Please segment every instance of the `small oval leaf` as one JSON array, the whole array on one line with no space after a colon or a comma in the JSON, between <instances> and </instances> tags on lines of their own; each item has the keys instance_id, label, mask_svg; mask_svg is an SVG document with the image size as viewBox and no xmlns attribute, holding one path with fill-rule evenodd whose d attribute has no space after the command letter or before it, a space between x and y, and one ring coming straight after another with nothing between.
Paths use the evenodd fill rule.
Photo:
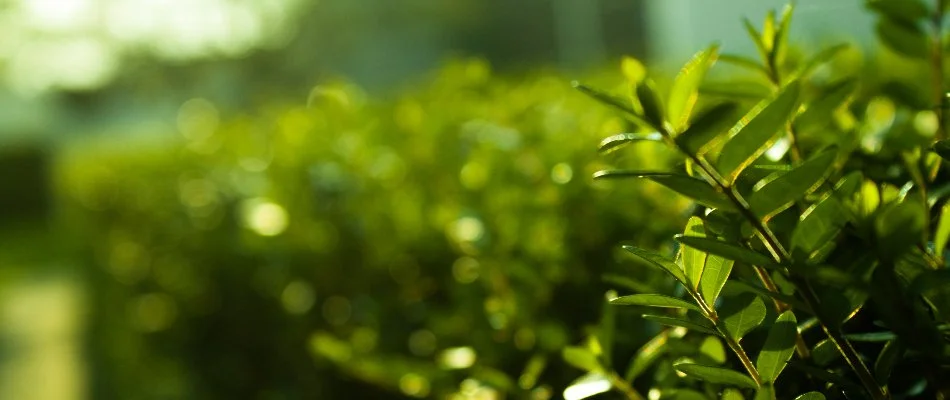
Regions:
<instances>
[{"instance_id":1,"label":"small oval leaf","mask_svg":"<svg viewBox=\"0 0 950 400\"><path fill-rule=\"evenodd\" d=\"M699 88L706 73L718 58L719 45L713 45L708 48L695 54L691 60L685 64L673 82L667 106L669 120L675 131L679 131L687 122L698 99Z\"/></svg>"},{"instance_id":2,"label":"small oval leaf","mask_svg":"<svg viewBox=\"0 0 950 400\"><path fill-rule=\"evenodd\" d=\"M699 307L693 304L677 298L658 294L638 294L634 295L622 296L609 301L611 305L629 305L646 306L664 308L674 308L691 309L696 311L700 311Z\"/></svg>"},{"instance_id":3,"label":"small oval leaf","mask_svg":"<svg viewBox=\"0 0 950 400\"><path fill-rule=\"evenodd\" d=\"M897 338L886 343L875 361L874 368L875 378L882 382L887 382L897 362L901 360L904 350L904 349Z\"/></svg>"},{"instance_id":4,"label":"small oval leaf","mask_svg":"<svg viewBox=\"0 0 950 400\"><path fill-rule=\"evenodd\" d=\"M807 103L808 107L795 121L796 128L801 132L816 131L825 128L832 122L834 113L838 109L850 99L857 87L857 80L853 79L845 79L831 85L823 90L821 94L816 98Z\"/></svg>"},{"instance_id":5,"label":"small oval leaf","mask_svg":"<svg viewBox=\"0 0 950 400\"><path fill-rule=\"evenodd\" d=\"M645 120L650 123L652 127L658 131L664 131L665 123L665 115L661 101L656 92L655 88L650 80L645 80L635 85L635 90L636 96L642 106Z\"/></svg>"},{"instance_id":6,"label":"small oval leaf","mask_svg":"<svg viewBox=\"0 0 950 400\"><path fill-rule=\"evenodd\" d=\"M667 326L682 327L694 331L711 335L718 335L714 328L709 326L705 326L698 323L681 318L649 314L645 314L641 316L646 320L652 321Z\"/></svg>"},{"instance_id":7,"label":"small oval leaf","mask_svg":"<svg viewBox=\"0 0 950 400\"><path fill-rule=\"evenodd\" d=\"M601 141L599 148L600 153L609 153L619 149L629 144L642 141L659 142L663 141L663 136L656 132L651 133L622 133L610 136Z\"/></svg>"},{"instance_id":8,"label":"small oval leaf","mask_svg":"<svg viewBox=\"0 0 950 400\"><path fill-rule=\"evenodd\" d=\"M932 150L938 154L942 158L945 160L950 161L950 140L942 140L937 142L932 146Z\"/></svg>"},{"instance_id":9,"label":"small oval leaf","mask_svg":"<svg viewBox=\"0 0 950 400\"><path fill-rule=\"evenodd\" d=\"M702 155L711 147L716 145L729 131L741 117L738 104L734 102L723 102L705 111L695 119L685 131L675 137L675 141L682 150L691 155Z\"/></svg>"},{"instance_id":10,"label":"small oval leaf","mask_svg":"<svg viewBox=\"0 0 950 400\"><path fill-rule=\"evenodd\" d=\"M765 152L776 137L778 133L784 130L785 124L789 121L797 107L800 90L800 85L797 81L789 84L775 97L762 102L743 117L737 125L732 128L729 139L723 147L718 160L718 168L723 175L733 182L742 170Z\"/></svg>"},{"instance_id":11,"label":"small oval leaf","mask_svg":"<svg viewBox=\"0 0 950 400\"><path fill-rule=\"evenodd\" d=\"M645 119L643 115L637 111L629 101L620 98L616 96L575 81L572 84L574 88L593 99L623 112L630 118L639 125L644 126L651 126Z\"/></svg>"},{"instance_id":12,"label":"small oval leaf","mask_svg":"<svg viewBox=\"0 0 950 400\"><path fill-rule=\"evenodd\" d=\"M692 378L712 383L737 386L747 388L757 388L755 381L748 376L730 369L704 365L687 363L681 363L674 365L675 369Z\"/></svg>"},{"instance_id":13,"label":"small oval leaf","mask_svg":"<svg viewBox=\"0 0 950 400\"><path fill-rule=\"evenodd\" d=\"M806 61L794 75L796 77L801 78L806 77L812 73L816 68L829 61L842 52L850 48L850 44L837 44L824 49L820 51Z\"/></svg>"},{"instance_id":14,"label":"small oval leaf","mask_svg":"<svg viewBox=\"0 0 950 400\"><path fill-rule=\"evenodd\" d=\"M897 53L911 58L926 59L929 55L931 45L929 39L923 31L916 25L898 23L889 18L882 18L877 22L876 32L883 43L889 48Z\"/></svg>"},{"instance_id":15,"label":"small oval leaf","mask_svg":"<svg viewBox=\"0 0 950 400\"><path fill-rule=\"evenodd\" d=\"M800 395L795 398L795 400L825 400L825 396L821 393L816 391L811 391L813 392L808 392Z\"/></svg>"},{"instance_id":16,"label":"small oval leaf","mask_svg":"<svg viewBox=\"0 0 950 400\"><path fill-rule=\"evenodd\" d=\"M700 293L706 303L711 306L714 305L723 287L727 281L734 265L734 261L722 257L718 255L708 254L700 283Z\"/></svg>"},{"instance_id":17,"label":"small oval leaf","mask_svg":"<svg viewBox=\"0 0 950 400\"><path fill-rule=\"evenodd\" d=\"M770 329L763 348L758 356L756 363L756 367L760 374L761 379L765 382L770 383L774 382L785 367L787 362L793 356L797 333L797 321L792 311L785 311L776 320Z\"/></svg>"},{"instance_id":18,"label":"small oval leaf","mask_svg":"<svg viewBox=\"0 0 950 400\"><path fill-rule=\"evenodd\" d=\"M752 193L749 199L749 205L753 212L761 219L766 221L779 212L783 210L815 189L824 181L837 157L837 149L830 149L823 152L790 171L782 173Z\"/></svg>"},{"instance_id":19,"label":"small oval leaf","mask_svg":"<svg viewBox=\"0 0 950 400\"><path fill-rule=\"evenodd\" d=\"M721 209L725 211L731 211L736 209L725 195L721 193L704 181L684 175L671 173L630 170L608 170L594 173L594 179L626 178L645 178L660 184L670 189L688 197L707 207Z\"/></svg>"},{"instance_id":20,"label":"small oval leaf","mask_svg":"<svg viewBox=\"0 0 950 400\"><path fill-rule=\"evenodd\" d=\"M762 323L767 313L766 306L760 297L750 293L742 293L737 295L724 297L722 304L718 312L728 332L735 340L739 340Z\"/></svg>"},{"instance_id":21,"label":"small oval leaf","mask_svg":"<svg viewBox=\"0 0 950 400\"><path fill-rule=\"evenodd\" d=\"M699 250L689 247L681 247L680 251L682 264L691 288L694 291L698 289L701 278L706 262L707 254ZM694 237L705 237L705 231L702 219L694 216L689 219L684 230L684 235Z\"/></svg>"},{"instance_id":22,"label":"small oval leaf","mask_svg":"<svg viewBox=\"0 0 950 400\"><path fill-rule=\"evenodd\" d=\"M663 331L645 344L638 350L629 365L624 376L627 381L632 381L642 374L665 352L668 339L669 331Z\"/></svg>"},{"instance_id":23,"label":"small oval leaf","mask_svg":"<svg viewBox=\"0 0 950 400\"><path fill-rule=\"evenodd\" d=\"M652 252L632 246L626 245L622 248L640 259L660 269L665 271L675 278L679 282L685 285L687 284L687 280L682 269L671 260Z\"/></svg>"},{"instance_id":24,"label":"small oval leaf","mask_svg":"<svg viewBox=\"0 0 950 400\"><path fill-rule=\"evenodd\" d=\"M677 235L673 238L682 244L705 252L710 254L714 254L728 259L745 263L752 265L766 267L773 267L777 264L767 256L749 249L731 243L709 238L693 237Z\"/></svg>"},{"instance_id":25,"label":"small oval leaf","mask_svg":"<svg viewBox=\"0 0 950 400\"><path fill-rule=\"evenodd\" d=\"M602 367L596 355L589 350L585 348L573 346L567 346L562 351L562 356L565 362L579 369L589 372L601 371Z\"/></svg>"}]
</instances>

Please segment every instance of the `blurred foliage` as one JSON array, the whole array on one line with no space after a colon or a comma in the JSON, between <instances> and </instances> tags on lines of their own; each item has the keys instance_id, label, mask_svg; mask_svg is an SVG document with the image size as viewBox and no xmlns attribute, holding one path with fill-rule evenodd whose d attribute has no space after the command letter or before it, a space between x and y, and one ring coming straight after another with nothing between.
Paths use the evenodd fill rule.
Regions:
<instances>
[{"instance_id":1,"label":"blurred foliage","mask_svg":"<svg viewBox=\"0 0 950 400\"><path fill-rule=\"evenodd\" d=\"M633 267L608 250L625 238L640 246L659 247L687 217L688 202L659 185L632 189L590 181L591 173L601 168L593 143L604 134L628 129L627 122L573 91L564 79L548 74L510 79L495 78L487 64L477 59L451 62L427 84L387 101L376 101L346 82L317 86L307 102L275 103L249 114L221 115L213 103L197 98L182 104L178 117L179 139L86 142L64 150L55 167L59 224L69 232L88 274L90 311L88 340L93 398L250 398L271 399L408 396L442 398L451 394L495 393L513 398L547 398L577 375L559 360L561 348L578 341L599 316L606 285L600 276L625 267L647 284L667 285L657 273ZM664 168L671 153L656 145L622 156L646 168ZM639 346L651 332L642 325L617 341Z\"/></svg>"}]
</instances>

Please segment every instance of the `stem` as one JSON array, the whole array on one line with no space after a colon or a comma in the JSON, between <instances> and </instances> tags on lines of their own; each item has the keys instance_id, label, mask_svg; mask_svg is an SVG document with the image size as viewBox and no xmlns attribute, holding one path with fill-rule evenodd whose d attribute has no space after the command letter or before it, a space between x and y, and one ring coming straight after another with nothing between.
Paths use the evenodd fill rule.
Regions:
<instances>
[{"instance_id":1,"label":"stem","mask_svg":"<svg viewBox=\"0 0 950 400\"><path fill-rule=\"evenodd\" d=\"M726 328L713 307L706 303L699 294L692 290L689 290L689 294L693 297L695 301L699 306L704 316L712 323L719 334L725 340L727 345L739 359L741 363L757 386L762 386L763 382L761 376L752 360L741 346L737 340L733 338Z\"/></svg>"},{"instance_id":2,"label":"stem","mask_svg":"<svg viewBox=\"0 0 950 400\"><path fill-rule=\"evenodd\" d=\"M756 265L754 269L757 275L764 285L766 289L774 293L780 293L774 282L765 269ZM810 350L801 333L796 331L796 335L795 350L797 355L804 360L810 358ZM779 314L791 309L791 306L783 302L773 298L773 302L776 310Z\"/></svg>"},{"instance_id":3,"label":"stem","mask_svg":"<svg viewBox=\"0 0 950 400\"><path fill-rule=\"evenodd\" d=\"M943 28L944 10L947 0L938 0L936 9L932 20L933 30L931 58L932 75L933 99L935 103L938 122L938 128L936 134L936 139L941 140L946 139L946 110L944 109L945 99L945 78L943 48Z\"/></svg>"},{"instance_id":4,"label":"stem","mask_svg":"<svg viewBox=\"0 0 950 400\"><path fill-rule=\"evenodd\" d=\"M629 400L644 400L644 397L629 383L625 380L620 377L615 371L610 371L608 378L613 386L615 388L620 392Z\"/></svg>"},{"instance_id":5,"label":"stem","mask_svg":"<svg viewBox=\"0 0 950 400\"><path fill-rule=\"evenodd\" d=\"M806 278L792 280L802 295L805 304L814 311L823 330L861 381L866 390L874 400L890 399L888 391L877 383L869 369L848 341L844 339L843 335L839 328L832 329L818 306L820 302L812 286ZM745 219L753 225L757 235L776 261L785 266L793 265L792 257L766 223L757 217L744 199L729 182L722 179L711 165L702 158L688 153L677 147L683 153L688 155L704 171L707 178L735 204ZM935 92L941 101L938 116L939 125L938 138L943 137L944 115L942 107L943 93L943 72L942 39L936 37L934 51L935 79L938 83ZM786 127L790 148L790 157L794 163L801 160L801 152L798 148L793 127L790 121ZM770 79L777 89L781 87L781 77L777 67L770 59L765 62ZM933 19L939 36L942 31L943 5L947 0L938 0L938 9ZM800 333L796 337L796 352L803 358L801 350L808 350ZM763 280L767 288L774 291L774 281L771 286ZM760 274L760 278L764 277L768 278L767 274ZM786 268L786 275L791 275Z\"/></svg>"},{"instance_id":6,"label":"stem","mask_svg":"<svg viewBox=\"0 0 950 400\"><path fill-rule=\"evenodd\" d=\"M791 280L799 289L806 305L815 312L824 332L834 344L851 368L859 378L869 395L876 400L883 400L891 398L886 390L879 385L866 365L849 342L845 340L839 328L832 329L828 324L828 320L819 309L820 302L811 285L806 278ZM676 148L693 160L711 183L728 197L747 221L751 223L762 242L772 255L774 259L782 265L789 266L793 264L792 257L769 227L754 214L746 200L737 192L733 186L725 181L706 160L701 157L692 155L677 146Z\"/></svg>"},{"instance_id":7,"label":"stem","mask_svg":"<svg viewBox=\"0 0 950 400\"><path fill-rule=\"evenodd\" d=\"M721 322L717 320L715 325L720 334L725 340L730 349L736 354L742 364L758 387L763 385L762 379L753 362L738 342L729 335L721 325Z\"/></svg>"}]
</instances>

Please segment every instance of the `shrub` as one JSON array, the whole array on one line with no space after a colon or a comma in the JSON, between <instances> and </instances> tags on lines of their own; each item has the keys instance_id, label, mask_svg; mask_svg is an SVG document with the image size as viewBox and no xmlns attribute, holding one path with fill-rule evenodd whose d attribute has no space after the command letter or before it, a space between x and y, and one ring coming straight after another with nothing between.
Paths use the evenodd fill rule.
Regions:
<instances>
[{"instance_id":1,"label":"shrub","mask_svg":"<svg viewBox=\"0 0 950 400\"><path fill-rule=\"evenodd\" d=\"M943 24L947 2L931 7L919 1L875 0L867 4L879 17L877 31L884 44L916 69L932 70L927 86L919 74L897 81L893 72L872 80L846 75L828 79L834 72L815 70L842 51L838 45L804 58L789 57L787 39L793 8L767 16L761 31L748 21L744 23L759 51L759 60L720 54L716 45L700 52L686 64L669 87L662 92L636 60L626 60L626 69L633 78L631 96L625 99L580 84L577 88L623 113L641 129L607 138L600 148L609 152L659 141L681 155L669 170L618 168L595 173L597 179L635 178L662 184L697 202L695 212L675 239L676 251L653 251L632 244L623 247L635 260L668 274L674 286L661 284L652 290L626 289L608 302L625 307L608 312L601 327L583 345L565 348L564 360L588 372L565 391L565 398L578 399L612 389L628 398L757 398L943 398L948 392L948 294L945 248L950 234L950 206L946 205L948 183L942 157L950 156L946 133ZM626 333L612 322L631 318L630 313L642 314L643 319L667 326L627 358L619 358L612 342ZM704 76L717 60L741 67L771 88L762 98L736 85L703 84Z\"/></svg>"},{"instance_id":2,"label":"shrub","mask_svg":"<svg viewBox=\"0 0 950 400\"><path fill-rule=\"evenodd\" d=\"M200 99L186 102L178 116L179 137L160 130L158 139L72 146L57 159L60 224L70 230L89 280L89 348L93 398L379 398L385 396L443 397L451 393L494 390L515 396L551 392L569 384L574 370L556 361L563 346L581 339L586 325L595 324L602 303L590 294L607 290L599 274L622 263L602 249L633 235L643 247L656 247L685 220L686 200L670 201L671 192L659 187L640 189L591 184L590 174L602 167L590 142L605 133L625 128L623 120L576 93L559 77L541 74L516 83L493 75L482 61L452 62L427 85L387 101L369 98L350 84L326 84L314 90L308 105L275 103L248 115L219 115L214 105ZM666 165L671 154L660 148L637 151L655 166ZM650 271L639 271L637 278L650 283L663 277Z\"/></svg>"}]
</instances>

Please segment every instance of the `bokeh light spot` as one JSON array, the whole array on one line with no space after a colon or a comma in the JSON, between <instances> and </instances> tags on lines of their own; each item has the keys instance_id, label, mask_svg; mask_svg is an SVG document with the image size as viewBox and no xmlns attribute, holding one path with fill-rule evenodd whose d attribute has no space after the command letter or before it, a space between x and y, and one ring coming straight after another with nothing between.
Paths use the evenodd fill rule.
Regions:
<instances>
[{"instance_id":1,"label":"bokeh light spot","mask_svg":"<svg viewBox=\"0 0 950 400\"><path fill-rule=\"evenodd\" d=\"M430 388L428 380L418 374L412 373L404 374L399 381L399 388L405 395L420 398L426 397L429 393Z\"/></svg>"},{"instance_id":2,"label":"bokeh light spot","mask_svg":"<svg viewBox=\"0 0 950 400\"><path fill-rule=\"evenodd\" d=\"M922 135L930 137L935 134L939 126L939 121L935 111L929 110L925 110L917 113L915 116L913 123L916 131Z\"/></svg>"},{"instance_id":3,"label":"bokeh light spot","mask_svg":"<svg viewBox=\"0 0 950 400\"><path fill-rule=\"evenodd\" d=\"M470 217L463 217L455 221L452 227L452 236L460 242L475 242L482 238L484 234L484 226L481 220L477 218L468 216Z\"/></svg>"},{"instance_id":4,"label":"bokeh light spot","mask_svg":"<svg viewBox=\"0 0 950 400\"><path fill-rule=\"evenodd\" d=\"M480 275L480 263L475 259L471 257L461 257L454 262L452 269L453 275L457 282L464 284L472 283L478 279Z\"/></svg>"},{"instance_id":5,"label":"bokeh light spot","mask_svg":"<svg viewBox=\"0 0 950 400\"><path fill-rule=\"evenodd\" d=\"M442 351L439 357L439 362L444 368L451 369L463 369L471 367L475 362L477 358L476 352L470 347L458 347L447 349Z\"/></svg>"},{"instance_id":6,"label":"bokeh light spot","mask_svg":"<svg viewBox=\"0 0 950 400\"><path fill-rule=\"evenodd\" d=\"M242 204L242 214L244 226L262 236L275 236L281 234L287 227L289 222L289 218L285 209L281 206L268 200L259 198L247 200Z\"/></svg>"},{"instance_id":7,"label":"bokeh light spot","mask_svg":"<svg viewBox=\"0 0 950 400\"><path fill-rule=\"evenodd\" d=\"M286 286L281 295L281 301L286 311L291 314L299 315L304 314L312 308L316 299L316 294L311 284L300 280L296 280Z\"/></svg>"},{"instance_id":8,"label":"bokeh light spot","mask_svg":"<svg viewBox=\"0 0 950 400\"><path fill-rule=\"evenodd\" d=\"M566 163L559 163L552 168L551 173L551 178L554 183L562 185L568 183L572 180L573 176L573 170L571 166Z\"/></svg>"}]
</instances>

